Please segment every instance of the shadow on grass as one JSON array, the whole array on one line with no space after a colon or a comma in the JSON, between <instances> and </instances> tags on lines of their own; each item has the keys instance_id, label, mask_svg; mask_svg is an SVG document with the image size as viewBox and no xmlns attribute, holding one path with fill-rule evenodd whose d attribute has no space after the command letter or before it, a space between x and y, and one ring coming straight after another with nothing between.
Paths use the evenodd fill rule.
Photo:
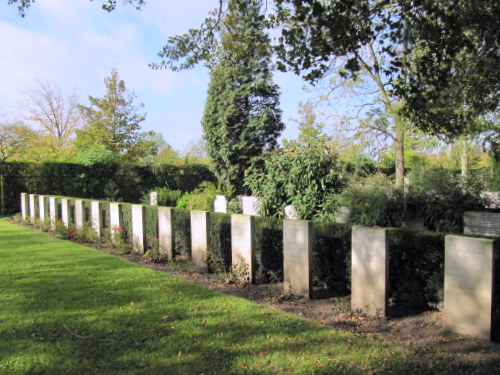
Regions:
<instances>
[{"instance_id":1,"label":"shadow on grass","mask_svg":"<svg viewBox=\"0 0 500 375\"><path fill-rule=\"evenodd\" d=\"M88 248L57 240L26 230L6 230L0 222L0 292L3 302L0 312L0 372L54 374L82 373L237 374L299 373L304 374L393 374L405 372L413 374L437 374L456 373L452 358L436 358L404 348L328 328L277 310L263 308L245 300L213 291L163 273L155 272Z\"/></svg>"}]
</instances>

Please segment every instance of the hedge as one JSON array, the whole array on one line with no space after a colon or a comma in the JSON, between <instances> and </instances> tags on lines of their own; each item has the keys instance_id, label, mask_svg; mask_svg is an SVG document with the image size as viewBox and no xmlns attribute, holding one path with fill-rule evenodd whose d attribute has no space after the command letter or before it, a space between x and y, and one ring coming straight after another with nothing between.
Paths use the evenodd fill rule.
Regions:
<instances>
[{"instance_id":1,"label":"hedge","mask_svg":"<svg viewBox=\"0 0 500 375\"><path fill-rule=\"evenodd\" d=\"M0 165L0 176L3 176L3 197L0 202L4 202L0 212L9 213L19 212L19 193L24 192L39 194L64 196L139 203L143 195L149 191L159 187L167 187L175 190L192 191L203 181L215 182L217 180L207 166L194 164L185 166L164 165L156 166L123 165L115 164L95 164L91 166L66 163L27 163L13 162Z\"/></svg>"}]
</instances>

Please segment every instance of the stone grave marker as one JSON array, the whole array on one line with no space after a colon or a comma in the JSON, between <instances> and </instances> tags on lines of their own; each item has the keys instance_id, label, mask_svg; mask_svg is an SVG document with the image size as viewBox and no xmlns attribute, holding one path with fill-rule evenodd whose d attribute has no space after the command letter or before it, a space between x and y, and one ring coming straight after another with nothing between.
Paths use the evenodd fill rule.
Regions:
<instances>
[{"instance_id":1,"label":"stone grave marker","mask_svg":"<svg viewBox=\"0 0 500 375\"><path fill-rule=\"evenodd\" d=\"M156 192L150 192L150 205L158 205L158 193Z\"/></svg>"},{"instance_id":2,"label":"stone grave marker","mask_svg":"<svg viewBox=\"0 0 500 375\"><path fill-rule=\"evenodd\" d=\"M101 209L101 202L97 201L92 201L91 204L91 226L98 236L100 237L101 235L103 224L102 214Z\"/></svg>"},{"instance_id":3,"label":"stone grave marker","mask_svg":"<svg viewBox=\"0 0 500 375\"><path fill-rule=\"evenodd\" d=\"M75 227L78 229L82 228L85 223L87 219L86 217L86 213L83 200L79 199L78 199L76 200L75 201Z\"/></svg>"},{"instance_id":4,"label":"stone grave marker","mask_svg":"<svg viewBox=\"0 0 500 375\"><path fill-rule=\"evenodd\" d=\"M194 268L199 271L204 272L208 272L208 254L210 247L210 238L209 234L210 230L210 219L209 212L205 211L191 210L191 257Z\"/></svg>"},{"instance_id":5,"label":"stone grave marker","mask_svg":"<svg viewBox=\"0 0 500 375\"><path fill-rule=\"evenodd\" d=\"M28 217L29 202L28 195L27 193L21 193L21 217L23 221L27 221Z\"/></svg>"},{"instance_id":6,"label":"stone grave marker","mask_svg":"<svg viewBox=\"0 0 500 375\"><path fill-rule=\"evenodd\" d=\"M39 207L39 212L38 210L39 215L39 219L44 222L47 218L48 220L48 214L47 197L42 195L41 194L38 198L39 202L38 201Z\"/></svg>"},{"instance_id":7,"label":"stone grave marker","mask_svg":"<svg viewBox=\"0 0 500 375\"><path fill-rule=\"evenodd\" d=\"M261 204L259 198L252 196L242 196L241 198L242 208L243 214L248 215L260 216L260 212Z\"/></svg>"},{"instance_id":8,"label":"stone grave marker","mask_svg":"<svg viewBox=\"0 0 500 375\"><path fill-rule=\"evenodd\" d=\"M492 316L494 309L493 301L494 291L495 255L494 240L490 239L475 238L451 235L445 237L445 269L444 292L444 322L446 328L457 333L490 340L492 335Z\"/></svg>"},{"instance_id":9,"label":"stone grave marker","mask_svg":"<svg viewBox=\"0 0 500 375\"><path fill-rule=\"evenodd\" d=\"M145 224L145 220L144 205L137 205L133 204L131 208L132 210L132 237L133 251L137 253L144 254L146 246Z\"/></svg>"},{"instance_id":10,"label":"stone grave marker","mask_svg":"<svg viewBox=\"0 0 500 375\"><path fill-rule=\"evenodd\" d=\"M313 293L312 282L312 222L301 220L285 220L283 224L283 247L284 269L284 293L311 298Z\"/></svg>"},{"instance_id":11,"label":"stone grave marker","mask_svg":"<svg viewBox=\"0 0 500 375\"><path fill-rule=\"evenodd\" d=\"M377 228L355 227L352 228L352 263L351 286L351 308L354 312L358 311L375 316L386 316L387 312L388 280L388 239L387 230Z\"/></svg>"},{"instance_id":12,"label":"stone grave marker","mask_svg":"<svg viewBox=\"0 0 500 375\"><path fill-rule=\"evenodd\" d=\"M69 199L67 198L62 198L61 201L61 219L63 223L63 224L67 229L69 226L71 222L72 224L71 210L70 212Z\"/></svg>"},{"instance_id":13,"label":"stone grave marker","mask_svg":"<svg viewBox=\"0 0 500 375\"><path fill-rule=\"evenodd\" d=\"M33 225L34 224L36 223L37 213L37 209L36 198L37 198L35 194L29 194L29 203L30 221Z\"/></svg>"},{"instance_id":14,"label":"stone grave marker","mask_svg":"<svg viewBox=\"0 0 500 375\"><path fill-rule=\"evenodd\" d=\"M289 205L284 208L285 213L285 219L294 220L299 220L300 218L297 210L295 206L293 205Z\"/></svg>"},{"instance_id":15,"label":"stone grave marker","mask_svg":"<svg viewBox=\"0 0 500 375\"><path fill-rule=\"evenodd\" d=\"M227 213L227 200L225 196L221 195L217 195L215 196L214 205L214 212L225 213Z\"/></svg>"},{"instance_id":16,"label":"stone grave marker","mask_svg":"<svg viewBox=\"0 0 500 375\"><path fill-rule=\"evenodd\" d=\"M255 281L255 219L252 215L235 214L231 214L231 241L232 263L232 267L242 266L242 261L247 267L248 274L246 277L249 279L244 281L248 281L252 283Z\"/></svg>"},{"instance_id":17,"label":"stone grave marker","mask_svg":"<svg viewBox=\"0 0 500 375\"><path fill-rule=\"evenodd\" d=\"M175 233L174 226L175 220L174 209L169 207L158 207L158 226L160 254L165 256L169 259L172 259L174 255L175 243Z\"/></svg>"}]
</instances>

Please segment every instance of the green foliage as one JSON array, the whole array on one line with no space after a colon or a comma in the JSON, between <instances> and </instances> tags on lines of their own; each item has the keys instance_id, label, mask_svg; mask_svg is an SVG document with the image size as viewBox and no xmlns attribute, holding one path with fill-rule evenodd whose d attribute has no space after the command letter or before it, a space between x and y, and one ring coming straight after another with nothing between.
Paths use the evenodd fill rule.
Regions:
<instances>
[{"instance_id":1,"label":"green foliage","mask_svg":"<svg viewBox=\"0 0 500 375\"><path fill-rule=\"evenodd\" d=\"M271 282L282 281L283 273L283 221L276 218L255 217L255 257L256 262L255 277L258 282L266 283Z\"/></svg>"},{"instance_id":2,"label":"green foliage","mask_svg":"<svg viewBox=\"0 0 500 375\"><path fill-rule=\"evenodd\" d=\"M74 163L89 166L100 163L115 163L119 161L119 156L115 153L107 148L104 144L92 142L74 141L77 149L77 153L74 159Z\"/></svg>"},{"instance_id":3,"label":"green foliage","mask_svg":"<svg viewBox=\"0 0 500 375\"><path fill-rule=\"evenodd\" d=\"M420 309L436 308L443 301L444 257L445 234L441 233L421 232L415 232L397 229L389 231L389 295L399 309L414 311Z\"/></svg>"},{"instance_id":4,"label":"green foliage","mask_svg":"<svg viewBox=\"0 0 500 375\"><path fill-rule=\"evenodd\" d=\"M159 239L157 238L151 238L147 243L147 250L143 256L142 255L142 260L144 260L148 262L157 263L162 263L166 262L166 258L165 256L160 254L160 250Z\"/></svg>"},{"instance_id":5,"label":"green foliage","mask_svg":"<svg viewBox=\"0 0 500 375\"><path fill-rule=\"evenodd\" d=\"M182 197L185 193L180 190L173 190L166 187L162 188L157 188L152 191L157 192L158 205L163 206L172 207L176 207L178 202ZM149 203L149 194L146 194L143 198L142 203Z\"/></svg>"},{"instance_id":6,"label":"green foliage","mask_svg":"<svg viewBox=\"0 0 500 375\"><path fill-rule=\"evenodd\" d=\"M89 95L90 107L79 105L79 109L87 123L85 127L77 131L77 141L92 144L99 144L104 145L106 149L116 154L123 154L133 149L136 143L140 140L141 136L139 132L141 124L146 118L145 114L138 113L139 108L143 107L143 103L137 106L133 103L135 99L135 94L128 91L123 80L120 80L117 70L113 68L109 77L105 77L104 81L106 88L106 92L103 98L96 98Z\"/></svg>"},{"instance_id":7,"label":"green foliage","mask_svg":"<svg viewBox=\"0 0 500 375\"><path fill-rule=\"evenodd\" d=\"M184 194L177 202L177 208L184 208L192 210L213 211L215 196L218 191L217 187L213 184L208 182L202 182L199 187L192 192Z\"/></svg>"},{"instance_id":8,"label":"green foliage","mask_svg":"<svg viewBox=\"0 0 500 375\"><path fill-rule=\"evenodd\" d=\"M210 213L210 241L211 245L209 257L209 272L218 273L222 271L226 271L230 268L231 262L231 215L220 213Z\"/></svg>"},{"instance_id":9,"label":"green foliage","mask_svg":"<svg viewBox=\"0 0 500 375\"><path fill-rule=\"evenodd\" d=\"M254 158L271 149L276 145L276 139L284 128L279 107L279 94L277 85L272 83L271 56L269 37L264 33L259 3L254 0L230 0L228 5L229 13L224 20L225 30L221 31L221 49L217 56L218 62L211 72L211 79L202 124L208 152L214 173L225 187L241 192L245 172L252 164Z\"/></svg>"},{"instance_id":10,"label":"green foliage","mask_svg":"<svg viewBox=\"0 0 500 375\"><path fill-rule=\"evenodd\" d=\"M319 222L313 221L313 285L318 288L322 289L326 289L337 296L342 296L347 294L350 289L351 249L351 227L348 225Z\"/></svg>"},{"instance_id":11,"label":"green foliage","mask_svg":"<svg viewBox=\"0 0 500 375\"><path fill-rule=\"evenodd\" d=\"M135 203L139 202L145 193L161 186L174 190L192 191L203 181L215 182L215 178L206 165L196 165L176 166L172 165L150 166L107 164L99 164L87 165L64 163L25 163L13 162L0 165L0 172L4 177L4 199L6 212L15 212L19 210L19 193L24 192L86 198L103 199Z\"/></svg>"},{"instance_id":12,"label":"green foliage","mask_svg":"<svg viewBox=\"0 0 500 375\"><path fill-rule=\"evenodd\" d=\"M250 188L252 194L258 196L262 201L262 211L264 216L283 217L285 206L293 204L296 208L301 219L311 219L317 216L325 202L326 193L337 191L342 185L340 177L341 171L337 156L333 151L327 148L312 146L303 146L295 142L285 143L285 148L276 150L273 154L263 160L261 164L252 168L245 181L245 185Z\"/></svg>"},{"instance_id":13,"label":"green foliage","mask_svg":"<svg viewBox=\"0 0 500 375\"><path fill-rule=\"evenodd\" d=\"M190 210L175 208L175 220L174 224L175 242L175 255L179 255L186 259L189 259L191 255L191 231Z\"/></svg>"},{"instance_id":14,"label":"green foliage","mask_svg":"<svg viewBox=\"0 0 500 375\"><path fill-rule=\"evenodd\" d=\"M381 174L374 175L351 183L341 194L335 207L343 206L349 208L349 223L366 226L401 227L408 222L419 217L424 220L424 224L429 230L444 232L463 233L463 215L465 211L474 210L483 210L487 202L480 195L482 188L481 182L474 179L463 180L459 175L448 170L440 169L422 169L413 171L409 176L410 184L409 191L405 195L402 190L394 187L389 178Z\"/></svg>"},{"instance_id":15,"label":"green foliage","mask_svg":"<svg viewBox=\"0 0 500 375\"><path fill-rule=\"evenodd\" d=\"M158 245L158 239L159 235L158 230L158 206L145 205L144 212L145 218L145 222L146 242L150 248L152 244L153 245Z\"/></svg>"}]
</instances>

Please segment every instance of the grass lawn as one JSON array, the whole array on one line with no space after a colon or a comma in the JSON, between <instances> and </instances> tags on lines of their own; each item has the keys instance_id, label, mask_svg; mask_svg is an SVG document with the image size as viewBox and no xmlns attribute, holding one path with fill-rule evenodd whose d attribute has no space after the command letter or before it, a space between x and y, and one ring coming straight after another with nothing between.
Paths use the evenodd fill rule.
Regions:
<instances>
[{"instance_id":1,"label":"grass lawn","mask_svg":"<svg viewBox=\"0 0 500 375\"><path fill-rule=\"evenodd\" d=\"M245 300L210 290L167 274L150 270L110 255L0 220L0 374L9 374L272 374L276 373L321 374L410 374L451 373L453 365L441 357L436 361L414 350L329 328L277 310L265 308Z\"/></svg>"}]
</instances>

